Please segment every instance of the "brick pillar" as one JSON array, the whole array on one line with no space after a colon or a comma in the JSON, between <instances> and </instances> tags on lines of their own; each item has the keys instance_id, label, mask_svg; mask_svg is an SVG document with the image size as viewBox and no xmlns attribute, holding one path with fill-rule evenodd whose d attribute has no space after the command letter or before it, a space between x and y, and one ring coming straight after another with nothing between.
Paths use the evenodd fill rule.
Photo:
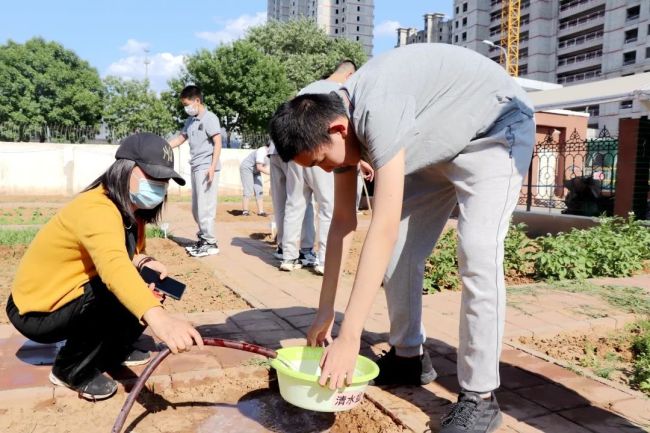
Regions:
<instances>
[{"instance_id":1,"label":"brick pillar","mask_svg":"<svg viewBox=\"0 0 650 433\"><path fill-rule=\"evenodd\" d=\"M618 155L616 174L616 187L614 213L620 216L626 216L630 212L634 212L638 219L648 219L648 195L649 191L648 184L650 168L650 122L646 116L640 119L619 119L619 132Z\"/></svg>"}]
</instances>

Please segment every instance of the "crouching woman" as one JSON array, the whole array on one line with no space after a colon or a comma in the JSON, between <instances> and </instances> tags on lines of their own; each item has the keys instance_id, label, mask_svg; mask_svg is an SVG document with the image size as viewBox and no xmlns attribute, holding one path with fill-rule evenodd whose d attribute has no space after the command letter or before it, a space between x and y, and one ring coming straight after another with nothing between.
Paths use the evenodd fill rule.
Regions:
<instances>
[{"instance_id":1,"label":"crouching woman","mask_svg":"<svg viewBox=\"0 0 650 433\"><path fill-rule=\"evenodd\" d=\"M40 343L66 342L56 357L50 376L51 383L76 390L82 397L95 400L107 398L115 394L117 383L102 373L121 364L130 365L146 363L150 353L136 350L131 347L147 326L175 353L190 350L194 342L202 348L202 338L189 322L173 317L162 308L159 298L140 276L139 271L142 267L152 268L166 277L166 266L145 254L145 224L158 221L166 195L169 179L183 186L186 182L173 168L173 152L165 140L153 134L141 133L126 138L116 151L116 161L96 180L57 213L38 233L27 250L18 268L7 305L7 314L12 324L26 337Z\"/></svg>"}]
</instances>

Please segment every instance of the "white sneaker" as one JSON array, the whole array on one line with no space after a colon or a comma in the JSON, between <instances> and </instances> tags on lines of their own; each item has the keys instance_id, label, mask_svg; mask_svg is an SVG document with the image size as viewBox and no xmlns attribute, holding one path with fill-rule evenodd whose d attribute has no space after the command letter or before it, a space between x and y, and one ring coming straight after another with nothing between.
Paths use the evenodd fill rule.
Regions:
<instances>
[{"instance_id":1,"label":"white sneaker","mask_svg":"<svg viewBox=\"0 0 650 433\"><path fill-rule=\"evenodd\" d=\"M282 248L278 246L276 250L273 254L275 258L279 260L283 260L283 253Z\"/></svg>"},{"instance_id":2,"label":"white sneaker","mask_svg":"<svg viewBox=\"0 0 650 433\"><path fill-rule=\"evenodd\" d=\"M303 265L302 264L300 259L295 259L293 260L283 260L279 267L280 270L286 271L290 272L294 270L301 269Z\"/></svg>"},{"instance_id":3,"label":"white sneaker","mask_svg":"<svg viewBox=\"0 0 650 433\"><path fill-rule=\"evenodd\" d=\"M324 275L324 265L316 265L314 268L314 272L319 275Z\"/></svg>"}]
</instances>

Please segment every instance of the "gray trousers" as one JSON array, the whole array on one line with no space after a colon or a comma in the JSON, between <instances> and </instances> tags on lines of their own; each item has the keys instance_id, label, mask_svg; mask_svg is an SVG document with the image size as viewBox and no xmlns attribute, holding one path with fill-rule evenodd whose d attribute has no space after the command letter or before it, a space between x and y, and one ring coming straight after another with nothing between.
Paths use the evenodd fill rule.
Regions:
<instances>
[{"instance_id":1,"label":"gray trousers","mask_svg":"<svg viewBox=\"0 0 650 433\"><path fill-rule=\"evenodd\" d=\"M507 126L501 126L484 137L471 142L464 151L452 160L415 172L405 178L403 210L398 239L384 281L391 326L389 340L400 356L414 356L420 354L426 337L422 321L422 294L424 265L457 202L460 212L458 218L458 255L462 288L457 366L459 383L463 389L478 392L487 392L500 387L499 363L505 319L505 287L503 271L504 241L508 229L510 218L518 200L523 178L527 173L535 140L535 121L522 113Z\"/></svg>"},{"instance_id":2,"label":"gray trousers","mask_svg":"<svg viewBox=\"0 0 650 433\"><path fill-rule=\"evenodd\" d=\"M245 197L251 198L252 197L258 198L263 196L263 181L262 176L260 172L248 167L241 165L240 168L240 177L242 185L243 195Z\"/></svg>"},{"instance_id":3,"label":"gray trousers","mask_svg":"<svg viewBox=\"0 0 650 433\"><path fill-rule=\"evenodd\" d=\"M328 173L318 167L305 168L292 161L288 163L287 176L287 201L285 210L284 223L283 250L284 260L292 260L298 258L299 252L297 248L299 237L300 223L304 218L306 209L314 197L318 206L318 242L319 246L318 257L320 264L324 264L327 238L332 217L334 201L334 182L333 173Z\"/></svg>"},{"instance_id":4,"label":"gray trousers","mask_svg":"<svg viewBox=\"0 0 650 433\"><path fill-rule=\"evenodd\" d=\"M211 243L216 243L215 226L215 221L218 198L218 188L220 171L215 171L213 180L210 184L206 179L208 168L203 169L192 169L191 174L192 196L192 211L194 219L198 226L197 237Z\"/></svg>"},{"instance_id":5,"label":"gray trousers","mask_svg":"<svg viewBox=\"0 0 650 433\"><path fill-rule=\"evenodd\" d=\"M287 177L288 163L283 162L279 155L270 155L270 172L271 192L274 214L274 219L276 223L277 239L278 245L283 246L285 210L287 199ZM315 239L314 216L313 207L310 201L306 209L302 223L300 244L302 249L309 249L313 248Z\"/></svg>"}]
</instances>

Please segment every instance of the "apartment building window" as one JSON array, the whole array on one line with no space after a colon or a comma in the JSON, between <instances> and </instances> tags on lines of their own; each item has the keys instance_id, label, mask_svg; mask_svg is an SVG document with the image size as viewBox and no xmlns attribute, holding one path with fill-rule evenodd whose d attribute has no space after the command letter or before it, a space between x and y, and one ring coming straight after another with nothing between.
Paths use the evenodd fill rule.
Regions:
<instances>
[{"instance_id":1,"label":"apartment building window","mask_svg":"<svg viewBox=\"0 0 650 433\"><path fill-rule=\"evenodd\" d=\"M633 108L633 100L626 100L620 102L620 109L629 109Z\"/></svg>"},{"instance_id":2,"label":"apartment building window","mask_svg":"<svg viewBox=\"0 0 650 433\"><path fill-rule=\"evenodd\" d=\"M468 8L468 4L467 3L463 3L463 12L467 12Z\"/></svg>"},{"instance_id":3,"label":"apartment building window","mask_svg":"<svg viewBox=\"0 0 650 433\"><path fill-rule=\"evenodd\" d=\"M442 41L442 36L439 36L439 41Z\"/></svg>"},{"instance_id":4,"label":"apartment building window","mask_svg":"<svg viewBox=\"0 0 650 433\"><path fill-rule=\"evenodd\" d=\"M357 32L361 31L360 30L360 26L357 26L356 29Z\"/></svg>"},{"instance_id":5,"label":"apartment building window","mask_svg":"<svg viewBox=\"0 0 650 433\"><path fill-rule=\"evenodd\" d=\"M338 34L339 33L337 28L336 30L335 28L335 34Z\"/></svg>"},{"instance_id":6,"label":"apartment building window","mask_svg":"<svg viewBox=\"0 0 650 433\"><path fill-rule=\"evenodd\" d=\"M455 13L458 14L459 14L459 10L460 12L458 5L455 9Z\"/></svg>"},{"instance_id":7,"label":"apartment building window","mask_svg":"<svg viewBox=\"0 0 650 433\"><path fill-rule=\"evenodd\" d=\"M464 17L462 21L462 26L465 27L467 26L467 17Z\"/></svg>"},{"instance_id":8,"label":"apartment building window","mask_svg":"<svg viewBox=\"0 0 650 433\"><path fill-rule=\"evenodd\" d=\"M650 47L647 47L646 50L646 58L650 58Z\"/></svg>"},{"instance_id":9,"label":"apartment building window","mask_svg":"<svg viewBox=\"0 0 650 433\"><path fill-rule=\"evenodd\" d=\"M636 51L631 51L623 54L623 65L630 65L635 63L636 61Z\"/></svg>"},{"instance_id":10,"label":"apartment building window","mask_svg":"<svg viewBox=\"0 0 650 433\"><path fill-rule=\"evenodd\" d=\"M468 33L464 32L462 34L462 41L466 41L467 39L467 34Z\"/></svg>"},{"instance_id":11,"label":"apartment building window","mask_svg":"<svg viewBox=\"0 0 650 433\"><path fill-rule=\"evenodd\" d=\"M358 23L360 20L360 16L357 16L356 19Z\"/></svg>"},{"instance_id":12,"label":"apartment building window","mask_svg":"<svg viewBox=\"0 0 650 433\"><path fill-rule=\"evenodd\" d=\"M457 21L455 21L455 28L458 28L459 26L459 22Z\"/></svg>"},{"instance_id":13,"label":"apartment building window","mask_svg":"<svg viewBox=\"0 0 650 433\"><path fill-rule=\"evenodd\" d=\"M639 18L640 10L640 6L633 6L635 7L628 8L626 12L626 19L629 20L633 20Z\"/></svg>"},{"instance_id":14,"label":"apartment building window","mask_svg":"<svg viewBox=\"0 0 650 433\"><path fill-rule=\"evenodd\" d=\"M458 39L458 35L455 35L454 39L454 43L455 41L457 44L459 37Z\"/></svg>"},{"instance_id":15,"label":"apartment building window","mask_svg":"<svg viewBox=\"0 0 650 433\"><path fill-rule=\"evenodd\" d=\"M335 9L335 14L339 14L339 10L337 9Z\"/></svg>"},{"instance_id":16,"label":"apartment building window","mask_svg":"<svg viewBox=\"0 0 650 433\"><path fill-rule=\"evenodd\" d=\"M339 20L337 19L335 19L335 24L339 24Z\"/></svg>"},{"instance_id":17,"label":"apartment building window","mask_svg":"<svg viewBox=\"0 0 650 433\"><path fill-rule=\"evenodd\" d=\"M357 10L359 13L361 9L360 6L357 6Z\"/></svg>"},{"instance_id":18,"label":"apartment building window","mask_svg":"<svg viewBox=\"0 0 650 433\"><path fill-rule=\"evenodd\" d=\"M632 30L627 30L625 33L625 43L629 43L637 41L638 37L638 29L630 29Z\"/></svg>"},{"instance_id":19,"label":"apartment building window","mask_svg":"<svg viewBox=\"0 0 650 433\"><path fill-rule=\"evenodd\" d=\"M356 35L356 40L359 41L360 40L358 35L357 37Z\"/></svg>"},{"instance_id":20,"label":"apartment building window","mask_svg":"<svg viewBox=\"0 0 650 433\"><path fill-rule=\"evenodd\" d=\"M520 65L518 68L519 75L526 75L528 72L528 66L527 64L525 65Z\"/></svg>"}]
</instances>

